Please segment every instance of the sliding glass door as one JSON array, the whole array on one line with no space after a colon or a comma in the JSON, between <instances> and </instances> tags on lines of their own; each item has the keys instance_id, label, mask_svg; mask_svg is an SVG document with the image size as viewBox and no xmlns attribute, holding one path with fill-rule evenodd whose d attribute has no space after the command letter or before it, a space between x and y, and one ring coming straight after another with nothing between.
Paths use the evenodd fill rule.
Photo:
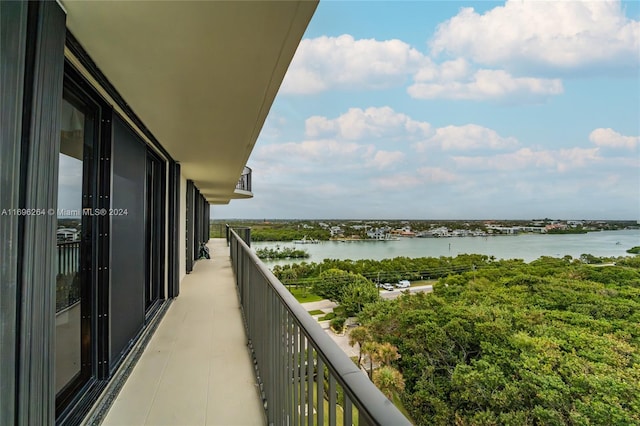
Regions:
<instances>
[{"instance_id":1,"label":"sliding glass door","mask_svg":"<svg viewBox=\"0 0 640 426\"><path fill-rule=\"evenodd\" d=\"M55 378L56 404L58 409L64 407L91 375L92 367L92 328L91 321L93 308L92 303L92 224L89 216L82 211L91 207L93 174L91 166L95 141L96 110L92 108L80 98L65 92L62 107L58 182L57 237L57 256L55 336L56 347Z\"/></svg>"}]
</instances>

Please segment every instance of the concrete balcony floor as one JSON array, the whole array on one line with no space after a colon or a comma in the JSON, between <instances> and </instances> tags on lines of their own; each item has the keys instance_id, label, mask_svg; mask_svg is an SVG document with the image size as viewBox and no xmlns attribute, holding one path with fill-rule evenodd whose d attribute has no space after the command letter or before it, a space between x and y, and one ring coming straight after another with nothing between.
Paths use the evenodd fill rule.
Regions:
<instances>
[{"instance_id":1,"label":"concrete balcony floor","mask_svg":"<svg viewBox=\"0 0 640 426\"><path fill-rule=\"evenodd\" d=\"M178 297L173 301L139 360L104 419L102 425L181 425L264 425L266 422L254 375L253 365L246 344L246 338L229 257L229 250L224 239L214 239L209 242L211 259L196 262L193 272L183 279Z\"/></svg>"}]
</instances>

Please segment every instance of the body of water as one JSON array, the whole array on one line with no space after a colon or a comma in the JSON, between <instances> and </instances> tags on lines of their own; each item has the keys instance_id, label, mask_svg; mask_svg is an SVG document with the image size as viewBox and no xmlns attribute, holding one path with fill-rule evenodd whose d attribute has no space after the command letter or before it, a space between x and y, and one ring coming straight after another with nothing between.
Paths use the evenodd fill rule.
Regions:
<instances>
[{"instance_id":1,"label":"body of water","mask_svg":"<svg viewBox=\"0 0 640 426\"><path fill-rule=\"evenodd\" d=\"M590 232L585 234L524 234L512 236L429 238L401 238L395 241L361 241L347 242L327 241L316 244L294 244L290 242L252 242L253 249L264 247L293 247L306 250L310 255L308 259L264 260L265 264L270 267L279 264L306 262L322 262L325 258L336 259L371 259L378 260L402 256L414 258L423 257L457 256L459 254L483 254L501 259L522 259L529 262L543 256L561 257L568 255L577 258L584 253L602 257L628 256L627 249L640 245L640 230Z\"/></svg>"}]
</instances>

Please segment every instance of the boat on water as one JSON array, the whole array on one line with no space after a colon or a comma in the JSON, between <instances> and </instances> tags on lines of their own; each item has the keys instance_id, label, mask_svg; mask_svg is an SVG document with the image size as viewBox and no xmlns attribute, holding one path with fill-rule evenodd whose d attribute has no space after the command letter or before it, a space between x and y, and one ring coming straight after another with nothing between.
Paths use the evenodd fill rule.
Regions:
<instances>
[{"instance_id":1,"label":"boat on water","mask_svg":"<svg viewBox=\"0 0 640 426\"><path fill-rule=\"evenodd\" d=\"M389 235L387 235L383 237L369 238L341 238L333 239L330 241L345 242L379 242L394 241L398 241L401 239L400 238Z\"/></svg>"},{"instance_id":2,"label":"boat on water","mask_svg":"<svg viewBox=\"0 0 640 426\"><path fill-rule=\"evenodd\" d=\"M296 244L318 244L319 242L320 241L312 238L310 238L308 239L306 235L300 240L294 240L293 243Z\"/></svg>"},{"instance_id":3,"label":"boat on water","mask_svg":"<svg viewBox=\"0 0 640 426\"><path fill-rule=\"evenodd\" d=\"M371 240L372 241L398 241L401 239L390 234L386 234L383 238L375 238L367 240L367 241Z\"/></svg>"}]
</instances>

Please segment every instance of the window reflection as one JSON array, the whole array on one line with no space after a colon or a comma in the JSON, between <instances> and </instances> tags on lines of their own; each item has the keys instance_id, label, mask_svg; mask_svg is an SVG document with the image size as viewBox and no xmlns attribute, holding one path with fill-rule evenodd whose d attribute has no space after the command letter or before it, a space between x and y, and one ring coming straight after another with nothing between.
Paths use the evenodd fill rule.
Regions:
<instances>
[{"instance_id":1,"label":"window reflection","mask_svg":"<svg viewBox=\"0 0 640 426\"><path fill-rule=\"evenodd\" d=\"M84 114L64 99L62 105L61 144L59 159L58 195L57 260L56 291L56 376L55 385L57 394L74 380L81 373L81 254L82 218L81 212L82 204L84 126L85 120Z\"/></svg>"}]
</instances>

